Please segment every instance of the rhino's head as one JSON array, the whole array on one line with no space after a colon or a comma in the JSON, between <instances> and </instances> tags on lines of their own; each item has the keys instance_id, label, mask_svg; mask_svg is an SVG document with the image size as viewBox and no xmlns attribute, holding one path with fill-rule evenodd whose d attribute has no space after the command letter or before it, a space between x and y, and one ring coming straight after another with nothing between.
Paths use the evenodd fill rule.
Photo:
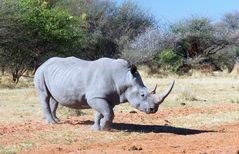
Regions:
<instances>
[{"instance_id":1,"label":"rhino's head","mask_svg":"<svg viewBox=\"0 0 239 154\"><path fill-rule=\"evenodd\" d=\"M172 81L170 85L165 89L165 91L160 94L156 94L156 92L157 84L154 89L150 90L146 87L145 87L143 83L140 75L138 72L136 67L132 65L131 70L129 76L128 75L129 81L129 86L126 91L126 97L130 104L137 109L144 112L148 114L157 112L159 106L169 94L171 91L174 85L174 81Z\"/></svg>"}]
</instances>

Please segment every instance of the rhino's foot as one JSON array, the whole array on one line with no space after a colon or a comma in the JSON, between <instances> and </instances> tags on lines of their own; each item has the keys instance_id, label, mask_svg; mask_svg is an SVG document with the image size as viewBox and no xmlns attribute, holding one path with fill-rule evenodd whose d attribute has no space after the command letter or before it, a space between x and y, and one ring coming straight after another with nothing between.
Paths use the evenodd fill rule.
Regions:
<instances>
[{"instance_id":1,"label":"rhino's foot","mask_svg":"<svg viewBox=\"0 0 239 154\"><path fill-rule=\"evenodd\" d=\"M91 130L94 131L109 131L110 129L110 127L101 128L97 126L93 126L95 125L91 126Z\"/></svg>"},{"instance_id":2,"label":"rhino's foot","mask_svg":"<svg viewBox=\"0 0 239 154\"><path fill-rule=\"evenodd\" d=\"M54 120L56 123L60 122L60 119L58 118L54 118Z\"/></svg>"},{"instance_id":3,"label":"rhino's foot","mask_svg":"<svg viewBox=\"0 0 239 154\"><path fill-rule=\"evenodd\" d=\"M100 126L101 130L105 131L109 131L111 129L112 123L112 119L109 120L105 118L102 118L100 122Z\"/></svg>"},{"instance_id":4,"label":"rhino's foot","mask_svg":"<svg viewBox=\"0 0 239 154\"><path fill-rule=\"evenodd\" d=\"M107 127L101 127L101 130L104 131L109 131L111 129L108 125Z\"/></svg>"},{"instance_id":5,"label":"rhino's foot","mask_svg":"<svg viewBox=\"0 0 239 154\"><path fill-rule=\"evenodd\" d=\"M57 122L56 121L52 119L53 120L46 120L46 124L56 124Z\"/></svg>"},{"instance_id":6,"label":"rhino's foot","mask_svg":"<svg viewBox=\"0 0 239 154\"><path fill-rule=\"evenodd\" d=\"M94 125L91 126L91 130L94 131L100 131L100 129L101 131L100 126L94 124Z\"/></svg>"}]
</instances>

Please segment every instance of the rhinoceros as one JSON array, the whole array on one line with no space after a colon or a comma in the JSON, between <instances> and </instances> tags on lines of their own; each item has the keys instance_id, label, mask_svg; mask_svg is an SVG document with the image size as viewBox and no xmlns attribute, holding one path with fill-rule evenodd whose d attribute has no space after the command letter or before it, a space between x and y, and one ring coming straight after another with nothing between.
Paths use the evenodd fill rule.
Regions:
<instances>
[{"instance_id":1,"label":"rhinoceros","mask_svg":"<svg viewBox=\"0 0 239 154\"><path fill-rule=\"evenodd\" d=\"M56 115L56 111L59 103L60 104L67 107L79 109L86 109L91 108L95 110L95 119L92 128L94 130L109 130L111 126L114 116L113 107L121 103L128 102L135 108L148 114L157 112L159 105L161 104L171 91L174 85L174 80L164 92L159 95L155 93L157 86L151 91L145 86L138 71L136 66L123 59L117 59L103 58L93 61L82 60L74 57L61 58L57 57L53 57L42 64L36 71L34 79L34 84L39 96L41 105L44 112L44 117L47 123L57 123L59 120Z\"/></svg>"}]
</instances>

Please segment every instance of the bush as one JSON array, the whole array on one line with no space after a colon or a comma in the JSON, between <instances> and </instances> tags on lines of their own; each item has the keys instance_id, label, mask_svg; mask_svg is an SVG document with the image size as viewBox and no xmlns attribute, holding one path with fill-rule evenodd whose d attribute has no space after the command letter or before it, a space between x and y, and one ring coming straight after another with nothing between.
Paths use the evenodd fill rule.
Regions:
<instances>
[{"instance_id":1,"label":"bush","mask_svg":"<svg viewBox=\"0 0 239 154\"><path fill-rule=\"evenodd\" d=\"M163 39L161 35L160 34L160 30L156 28L152 27L149 27L142 33L136 37L135 38L134 40L130 41L124 45L124 49L121 50L121 57L130 61L134 63L141 64L146 62L146 63L151 61L156 53L161 50L162 50L163 43Z\"/></svg>"},{"instance_id":2,"label":"bush","mask_svg":"<svg viewBox=\"0 0 239 154\"><path fill-rule=\"evenodd\" d=\"M199 55L203 54L207 55L209 53L203 53L206 52L208 48L215 44L214 39L215 41L214 34L214 29L213 25L208 18L200 17L194 17L186 20L179 21L179 22L172 25L171 28L172 33L178 38L176 42L175 43L175 49L174 49L177 53L182 55L185 59L189 58L193 58Z\"/></svg>"},{"instance_id":3,"label":"bush","mask_svg":"<svg viewBox=\"0 0 239 154\"><path fill-rule=\"evenodd\" d=\"M155 63L160 67L165 69L169 69L174 72L179 72L180 70L180 68L183 64L183 58L171 50L165 50L159 53L160 54L155 55L154 60Z\"/></svg>"}]
</instances>

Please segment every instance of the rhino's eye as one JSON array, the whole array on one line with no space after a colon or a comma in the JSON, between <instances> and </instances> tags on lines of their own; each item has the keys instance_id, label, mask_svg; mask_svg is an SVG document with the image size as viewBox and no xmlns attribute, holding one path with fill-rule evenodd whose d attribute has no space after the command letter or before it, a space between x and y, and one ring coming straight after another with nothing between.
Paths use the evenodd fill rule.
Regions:
<instances>
[{"instance_id":1,"label":"rhino's eye","mask_svg":"<svg viewBox=\"0 0 239 154\"><path fill-rule=\"evenodd\" d=\"M140 97L143 99L147 98L146 97L146 95L144 94L140 94Z\"/></svg>"}]
</instances>

